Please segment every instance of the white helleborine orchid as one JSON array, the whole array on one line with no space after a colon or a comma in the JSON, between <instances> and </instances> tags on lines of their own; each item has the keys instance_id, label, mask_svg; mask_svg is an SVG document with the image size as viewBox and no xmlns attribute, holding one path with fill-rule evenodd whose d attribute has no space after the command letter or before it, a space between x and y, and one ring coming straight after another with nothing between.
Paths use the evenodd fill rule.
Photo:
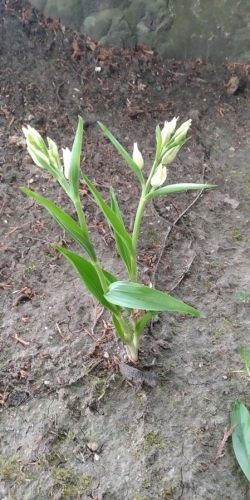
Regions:
<instances>
[{"instance_id":1,"label":"white helleborine orchid","mask_svg":"<svg viewBox=\"0 0 250 500\"><path fill-rule=\"evenodd\" d=\"M48 137L47 136L48 148L48 153L51 164L56 170L62 171L62 168L59 156L58 148L56 144L53 140Z\"/></svg>"},{"instance_id":2,"label":"white helleborine orchid","mask_svg":"<svg viewBox=\"0 0 250 500\"><path fill-rule=\"evenodd\" d=\"M48 157L42 151L32 144L27 141L27 149L32 159L36 165L42 168L49 169L50 165L50 161Z\"/></svg>"},{"instance_id":3,"label":"white helleborine orchid","mask_svg":"<svg viewBox=\"0 0 250 500\"><path fill-rule=\"evenodd\" d=\"M48 149L49 153L53 158L57 159L59 156L58 149L56 144L53 140L48 137L47 136L47 140L49 148Z\"/></svg>"},{"instance_id":4,"label":"white helleborine orchid","mask_svg":"<svg viewBox=\"0 0 250 500\"><path fill-rule=\"evenodd\" d=\"M144 166L144 161L141 153L139 149L138 150L137 142L134 143L133 153L132 157L134 161L140 170L142 170Z\"/></svg>"},{"instance_id":5,"label":"white helleborine orchid","mask_svg":"<svg viewBox=\"0 0 250 500\"><path fill-rule=\"evenodd\" d=\"M181 142L186 139L186 136L189 129L193 120L189 119L180 126L175 133L174 137L173 137L175 145Z\"/></svg>"},{"instance_id":6,"label":"white helleborine orchid","mask_svg":"<svg viewBox=\"0 0 250 500\"><path fill-rule=\"evenodd\" d=\"M168 150L165 154L162 159L162 165L167 165L173 161L177 154L180 148L180 146L176 146Z\"/></svg>"},{"instance_id":7,"label":"white helleborine orchid","mask_svg":"<svg viewBox=\"0 0 250 500\"><path fill-rule=\"evenodd\" d=\"M31 144L32 145L38 149L44 151L44 150L46 147L44 141L39 133L33 128L28 125L28 128L22 127L22 129L27 141L27 145Z\"/></svg>"},{"instance_id":8,"label":"white helleborine orchid","mask_svg":"<svg viewBox=\"0 0 250 500\"><path fill-rule=\"evenodd\" d=\"M33 128L28 125L28 128L23 127L22 129L26 139L27 147L29 153L35 164L40 167L47 169L49 165L49 159L46 146L44 141L39 133Z\"/></svg>"},{"instance_id":9,"label":"white helleborine orchid","mask_svg":"<svg viewBox=\"0 0 250 500\"><path fill-rule=\"evenodd\" d=\"M151 180L151 185L153 188L157 188L161 186L165 181L167 176L167 171L166 166L164 166L161 164L160 163L156 171Z\"/></svg>"},{"instance_id":10,"label":"white helleborine orchid","mask_svg":"<svg viewBox=\"0 0 250 500\"><path fill-rule=\"evenodd\" d=\"M71 158L71 154L72 154L69 148L68 147L66 148L62 148L63 156L64 171L64 175L66 179L69 179L69 173Z\"/></svg>"},{"instance_id":11,"label":"white helleborine orchid","mask_svg":"<svg viewBox=\"0 0 250 500\"><path fill-rule=\"evenodd\" d=\"M174 117L170 122L166 121L165 120L164 126L161 132L162 143L162 147L164 147L169 141L176 128L176 126L178 118Z\"/></svg>"}]
</instances>

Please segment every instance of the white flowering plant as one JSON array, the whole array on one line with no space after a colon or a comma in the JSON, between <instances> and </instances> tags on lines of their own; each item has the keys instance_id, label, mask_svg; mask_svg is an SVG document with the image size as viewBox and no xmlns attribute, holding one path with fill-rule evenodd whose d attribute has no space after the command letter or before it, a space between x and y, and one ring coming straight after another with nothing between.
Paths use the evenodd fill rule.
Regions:
<instances>
[{"instance_id":1,"label":"white flowering plant","mask_svg":"<svg viewBox=\"0 0 250 500\"><path fill-rule=\"evenodd\" d=\"M70 262L76 269L89 292L111 313L114 326L118 335L125 344L127 349L128 357L135 363L138 359L139 339L145 327L155 314L162 311L171 311L190 314L200 317L205 317L203 313L165 293L138 283L137 249L141 221L146 204L152 199L161 195L190 190L200 190L213 187L212 185L186 183L163 186L167 176L167 165L175 158L179 150L187 140L187 133L191 124L191 120L186 121L176 131L177 123L177 118L173 118L171 122L166 121L162 130L157 125L156 130L156 150L154 162L149 175L145 177L144 172L144 161L140 150L135 142L132 156L128 153L112 134L102 123L98 122L101 129L124 159L139 181L141 188L141 194L131 234L126 229L121 211L114 190L110 187L110 201L106 202L86 175L81 175L81 155L84 126L83 120L80 116L72 148L63 148L62 163L59 155L58 148L54 141L48 138L46 143L37 131L29 126L22 129L26 138L28 152L37 166L47 170L60 184L73 203L78 217L78 223L50 200L24 187L21 188L23 192L35 200L45 208L65 231L77 242L85 253L85 257L57 245L55 246ZM101 265L91 240L91 236L87 225L79 191L79 184L81 177L89 190L96 203L104 215L113 232L118 253L124 264L128 274L128 281L122 281L106 270Z\"/></svg>"}]
</instances>

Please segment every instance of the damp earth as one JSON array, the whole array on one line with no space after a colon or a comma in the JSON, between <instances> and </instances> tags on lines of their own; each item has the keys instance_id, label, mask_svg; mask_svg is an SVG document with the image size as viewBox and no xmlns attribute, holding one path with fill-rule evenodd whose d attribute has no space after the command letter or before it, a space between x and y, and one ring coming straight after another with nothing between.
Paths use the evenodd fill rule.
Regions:
<instances>
[{"instance_id":1,"label":"damp earth","mask_svg":"<svg viewBox=\"0 0 250 500\"><path fill-rule=\"evenodd\" d=\"M225 429L229 430L232 405L238 397L250 408L249 383L239 351L248 344L250 310L246 295L250 290L249 260L250 256L250 119L249 66L241 64L205 65L201 60L189 61L164 60L146 46L120 50L99 48L97 43L73 32L55 20L46 18L24 1L0 0L0 87L0 298L1 302L0 345L0 402L1 408L0 495L2 500L64 500L69 499L126 500L249 500L249 485L236 462L230 437L223 443ZM20 192L20 186L26 186L47 197L74 216L73 208L57 183L45 172L34 165L26 150L22 126L33 125L44 137L49 136L61 147L71 147L79 115L85 119L82 170L108 200L110 185L114 188L122 208L127 228L131 227L139 196L139 184L115 149L101 133L97 120L106 125L130 153L135 139L143 154L147 171L154 157L156 125L179 115L181 122L192 117L189 141L168 169L168 182L208 182L218 187L201 193L191 192L162 197L148 205L141 228L138 266L142 283L153 282L158 289L167 292L204 312L206 319L174 314L160 313L141 338L139 369L148 374L155 374L161 382L154 387L134 384L119 372L119 360L126 361L124 347L115 335L110 317L89 296L72 267L55 249L55 244L78 249L44 209ZM103 265L123 279L125 274L116 252L113 235L83 183L81 197L94 243Z\"/></svg>"}]
</instances>

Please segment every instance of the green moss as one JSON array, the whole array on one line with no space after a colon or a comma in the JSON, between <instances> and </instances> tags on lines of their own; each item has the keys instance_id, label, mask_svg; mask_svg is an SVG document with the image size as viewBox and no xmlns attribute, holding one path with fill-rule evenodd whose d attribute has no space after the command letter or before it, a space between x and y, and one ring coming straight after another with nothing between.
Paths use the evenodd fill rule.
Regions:
<instances>
[{"instance_id":1,"label":"green moss","mask_svg":"<svg viewBox=\"0 0 250 500\"><path fill-rule=\"evenodd\" d=\"M148 449L152 447L161 448L163 448L166 444L166 442L164 440L160 439L159 434L158 432L154 433L155 432L150 432L146 434L145 439L145 449Z\"/></svg>"},{"instance_id":2,"label":"green moss","mask_svg":"<svg viewBox=\"0 0 250 500\"><path fill-rule=\"evenodd\" d=\"M52 475L56 484L61 486L62 493L61 500L67 500L71 498L74 499L80 499L81 497L88 487L90 487L93 481L91 477L85 474L78 476L76 472L69 468L57 467L52 470Z\"/></svg>"},{"instance_id":3,"label":"green moss","mask_svg":"<svg viewBox=\"0 0 250 500\"><path fill-rule=\"evenodd\" d=\"M237 241L242 241L244 240L244 236L242 232L238 229L237 228L233 228L231 232L232 236L233 239Z\"/></svg>"},{"instance_id":4,"label":"green moss","mask_svg":"<svg viewBox=\"0 0 250 500\"><path fill-rule=\"evenodd\" d=\"M47 462L50 466L55 466L66 461L66 455L61 453L53 452L46 455L45 458Z\"/></svg>"},{"instance_id":5,"label":"green moss","mask_svg":"<svg viewBox=\"0 0 250 500\"><path fill-rule=\"evenodd\" d=\"M220 326L215 330L215 335L216 337L220 337L226 334L230 330L234 330L240 327L240 323L235 320L233 321L229 321L228 319L224 318L223 319Z\"/></svg>"},{"instance_id":6,"label":"green moss","mask_svg":"<svg viewBox=\"0 0 250 500\"><path fill-rule=\"evenodd\" d=\"M19 457L15 456L10 458L7 458L0 454L0 475L1 479L5 481L9 481L17 483L21 483L30 480L34 477L30 472L24 472L22 466L24 465Z\"/></svg>"}]
</instances>

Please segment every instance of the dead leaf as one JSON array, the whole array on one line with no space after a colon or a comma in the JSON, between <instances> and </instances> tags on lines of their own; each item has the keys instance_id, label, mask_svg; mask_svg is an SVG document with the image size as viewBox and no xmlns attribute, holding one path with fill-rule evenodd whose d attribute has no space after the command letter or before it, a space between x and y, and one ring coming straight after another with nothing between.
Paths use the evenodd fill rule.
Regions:
<instances>
[{"instance_id":1,"label":"dead leaf","mask_svg":"<svg viewBox=\"0 0 250 500\"><path fill-rule=\"evenodd\" d=\"M23 137L19 137L21 136L13 135L15 136L10 136L9 139L9 143L12 144L16 144L17 146L21 146L26 147L26 139Z\"/></svg>"},{"instance_id":2,"label":"dead leaf","mask_svg":"<svg viewBox=\"0 0 250 500\"><path fill-rule=\"evenodd\" d=\"M239 78L236 76L232 76L227 84L225 84L225 88L227 89L227 93L231 95L235 93L238 88L240 84Z\"/></svg>"}]
</instances>

